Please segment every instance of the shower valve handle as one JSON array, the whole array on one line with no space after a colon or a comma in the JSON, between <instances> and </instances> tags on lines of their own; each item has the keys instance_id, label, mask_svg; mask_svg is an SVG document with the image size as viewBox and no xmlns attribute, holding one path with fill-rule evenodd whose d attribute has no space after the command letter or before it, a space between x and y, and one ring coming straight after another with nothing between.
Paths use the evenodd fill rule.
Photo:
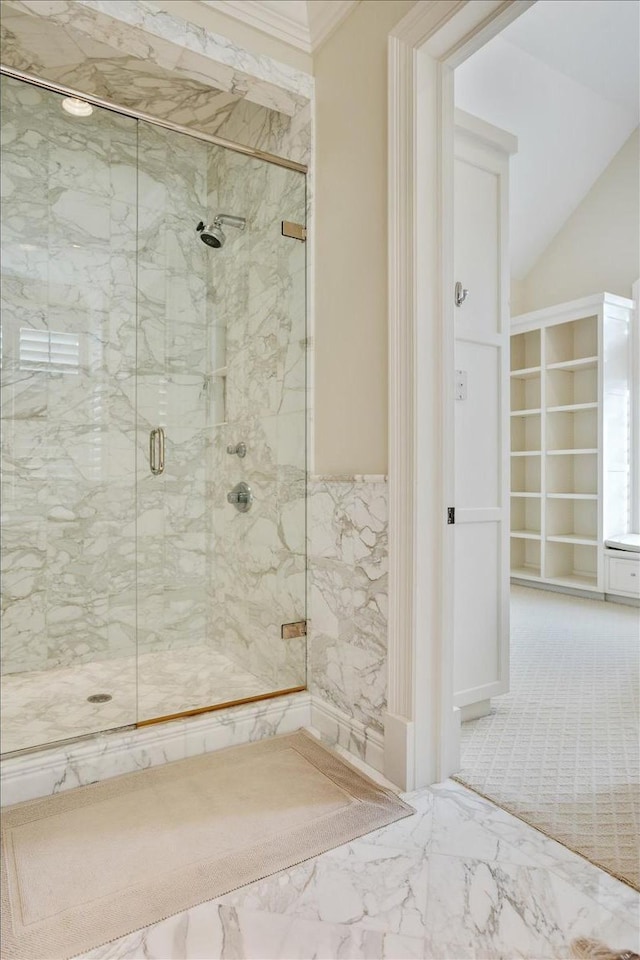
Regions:
<instances>
[{"instance_id":1,"label":"shower valve handle","mask_svg":"<svg viewBox=\"0 0 640 960\"><path fill-rule=\"evenodd\" d=\"M234 505L239 512L247 512L250 508L253 501L253 496L250 486L244 482L239 482L227 495L227 500L230 504Z\"/></svg>"}]
</instances>

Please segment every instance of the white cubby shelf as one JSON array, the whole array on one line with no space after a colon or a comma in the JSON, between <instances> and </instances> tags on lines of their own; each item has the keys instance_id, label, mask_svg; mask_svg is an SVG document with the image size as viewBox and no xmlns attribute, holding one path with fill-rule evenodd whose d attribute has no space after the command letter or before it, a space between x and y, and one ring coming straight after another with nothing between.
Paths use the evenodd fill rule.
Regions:
<instances>
[{"instance_id":1,"label":"white cubby shelf","mask_svg":"<svg viewBox=\"0 0 640 960\"><path fill-rule=\"evenodd\" d=\"M606 293L514 317L511 330L511 575L515 578L604 593L604 540L628 530L630 502L629 477L624 465L629 463L631 352L629 348L634 301Z\"/></svg>"}]
</instances>

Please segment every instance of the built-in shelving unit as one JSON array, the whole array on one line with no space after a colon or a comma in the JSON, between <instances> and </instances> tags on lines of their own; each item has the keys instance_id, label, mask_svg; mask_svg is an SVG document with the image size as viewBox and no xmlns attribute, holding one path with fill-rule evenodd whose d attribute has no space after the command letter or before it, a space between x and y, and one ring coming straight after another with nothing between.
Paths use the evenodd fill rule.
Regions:
<instances>
[{"instance_id":1,"label":"built-in shelving unit","mask_svg":"<svg viewBox=\"0 0 640 960\"><path fill-rule=\"evenodd\" d=\"M628 530L629 492L628 464L630 356L629 343L633 302L607 293L513 318L511 344L511 577L604 593L604 539Z\"/></svg>"}]
</instances>

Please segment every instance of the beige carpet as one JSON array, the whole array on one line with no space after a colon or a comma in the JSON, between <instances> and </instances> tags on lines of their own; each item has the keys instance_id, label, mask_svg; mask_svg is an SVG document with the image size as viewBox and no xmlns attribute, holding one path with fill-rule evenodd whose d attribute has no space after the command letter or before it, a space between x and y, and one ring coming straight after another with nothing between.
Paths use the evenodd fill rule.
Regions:
<instances>
[{"instance_id":1,"label":"beige carpet","mask_svg":"<svg viewBox=\"0 0 640 960\"><path fill-rule=\"evenodd\" d=\"M309 735L301 732L153 768L5 809L2 818L3 837L2 896L2 957L6 960L70 957L297 863L413 813L413 809L332 754Z\"/></svg>"},{"instance_id":2,"label":"beige carpet","mask_svg":"<svg viewBox=\"0 0 640 960\"><path fill-rule=\"evenodd\" d=\"M511 693L493 700L491 715L462 725L462 769L457 779L631 885L640 889L640 752L638 718L639 684L640 609L520 587L512 588Z\"/></svg>"}]
</instances>

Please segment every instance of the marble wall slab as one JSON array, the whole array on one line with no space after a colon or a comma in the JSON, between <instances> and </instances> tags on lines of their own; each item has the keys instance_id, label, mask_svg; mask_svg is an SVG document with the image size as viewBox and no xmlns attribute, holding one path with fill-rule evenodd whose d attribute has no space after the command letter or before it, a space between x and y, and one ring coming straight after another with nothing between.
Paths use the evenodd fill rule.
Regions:
<instances>
[{"instance_id":1,"label":"marble wall slab","mask_svg":"<svg viewBox=\"0 0 640 960\"><path fill-rule=\"evenodd\" d=\"M265 58L252 58L222 38L215 38L203 30L155 9L152 4L107 2L102 4L10 0L4 5L0 36L3 62L18 69L156 117L307 164L310 156L310 86L304 77ZM235 70L227 60L258 72L253 78L246 72Z\"/></svg>"},{"instance_id":2,"label":"marble wall slab","mask_svg":"<svg viewBox=\"0 0 640 960\"><path fill-rule=\"evenodd\" d=\"M163 11L150 0L135 2L128 0L78 0L77 5L82 7L88 12L100 13L125 23L141 28L147 36L165 39L192 54L198 54L215 64L221 64L235 71L233 86L251 91L262 84L275 87L279 96L283 96L285 91L289 91L291 103L296 103L295 98L306 100L311 98L313 91L313 79L307 74L265 56L256 55L238 47L226 38L209 32L204 28L177 18ZM66 15L62 10L64 0L56 0L53 6L67 22L77 17L76 4L66 0ZM37 7L43 0L26 0L25 6ZM286 111L286 101L277 108Z\"/></svg>"},{"instance_id":3,"label":"marble wall slab","mask_svg":"<svg viewBox=\"0 0 640 960\"><path fill-rule=\"evenodd\" d=\"M82 123L62 112L56 99L45 92L4 77L2 87L3 154L2 159L2 311L3 599L4 603L2 661L4 671L37 669L132 653L135 643L135 583L133 530L135 523L135 425L130 375L135 365L136 268L136 121L101 110Z\"/></svg>"},{"instance_id":4,"label":"marble wall slab","mask_svg":"<svg viewBox=\"0 0 640 960\"><path fill-rule=\"evenodd\" d=\"M309 663L310 689L313 695L352 719L378 740L382 733L386 698L388 540L387 536L388 508L386 477L355 476L347 478L311 477L309 485L310 522L309 553L310 607Z\"/></svg>"},{"instance_id":5,"label":"marble wall slab","mask_svg":"<svg viewBox=\"0 0 640 960\"><path fill-rule=\"evenodd\" d=\"M306 673L306 639L282 640L281 624L306 619L306 373L305 244L281 236L281 220L305 223L305 180L304 175L225 151L210 151L208 209L246 218L245 231L225 228L227 240L222 250L211 250L211 301L218 322L225 327L225 362L218 378L224 382L224 417L217 426L211 450L211 483L209 501L216 508L211 588L211 606L216 617L215 634L241 665L270 678L274 690L304 685ZM226 503L226 493L240 480L250 483L255 501L246 515ZM243 459L227 453L227 446L245 442L248 454Z\"/></svg>"}]
</instances>

